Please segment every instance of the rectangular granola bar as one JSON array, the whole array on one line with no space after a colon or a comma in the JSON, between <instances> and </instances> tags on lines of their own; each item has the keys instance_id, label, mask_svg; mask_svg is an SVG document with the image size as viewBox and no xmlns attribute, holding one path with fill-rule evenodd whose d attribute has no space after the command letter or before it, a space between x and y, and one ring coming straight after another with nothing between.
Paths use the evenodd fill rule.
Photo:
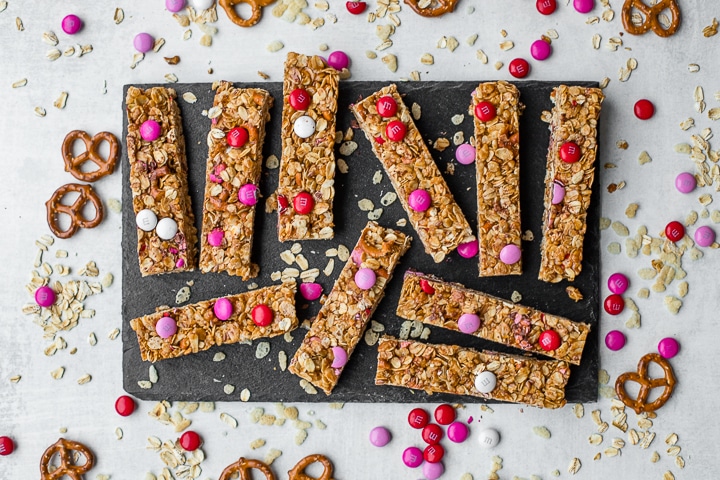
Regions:
<instances>
[{"instance_id":1,"label":"rectangular granola bar","mask_svg":"<svg viewBox=\"0 0 720 480\"><path fill-rule=\"evenodd\" d=\"M153 362L195 353L206 350L213 346L236 343L281 335L298 327L295 305L296 282L288 282L225 297L232 306L231 316L226 320L221 320L215 315L214 307L217 299L208 300L151 314L131 320L130 325L137 335L142 360ZM252 309L261 304L267 305L272 313L272 320L270 324L262 327L255 324L252 317ZM177 332L168 338L162 338L156 331L156 323L165 316L171 317L177 325Z\"/></svg>"},{"instance_id":2,"label":"rectangular granola bar","mask_svg":"<svg viewBox=\"0 0 720 480\"><path fill-rule=\"evenodd\" d=\"M350 357L361 338L368 323L384 294L385 288L400 258L410 246L411 238L399 231L382 227L374 222L369 222L363 230L350 258L341 272L332 289L313 322L309 331L290 363L290 371L320 388L329 395L339 380L344 364ZM361 268L372 271L376 277L375 283L367 289L360 288L355 282L355 276Z\"/></svg>"},{"instance_id":3,"label":"rectangular granola bar","mask_svg":"<svg viewBox=\"0 0 720 480\"><path fill-rule=\"evenodd\" d=\"M333 209L335 165L334 151L339 74L320 57L304 55L290 52L286 59L283 85L282 140L282 151L277 192L278 212L278 237L280 241L316 239L329 239L334 237ZM305 92L296 93L291 102L291 94L299 89ZM301 105L296 109L292 104ZM305 109L303 103L309 104Z\"/></svg>"},{"instance_id":4,"label":"rectangular granola bar","mask_svg":"<svg viewBox=\"0 0 720 480\"><path fill-rule=\"evenodd\" d=\"M151 210L158 221L162 222L161 228L170 223L170 228L161 230L168 236L177 226L177 232L168 239L160 238L155 228L146 231L137 227L138 240L137 249L140 269L142 276L172 272L193 270L196 264L196 249L197 235L188 188L188 171L180 111L177 104L175 91L170 88L154 87L144 91L136 87L128 87L126 102L128 125L127 150L130 167L129 177L133 200L133 208L136 215L143 210ZM143 140L140 134L140 127L147 119L158 123L161 136L152 142Z\"/></svg>"},{"instance_id":5,"label":"rectangular granola bar","mask_svg":"<svg viewBox=\"0 0 720 480\"><path fill-rule=\"evenodd\" d=\"M261 172L262 160L262 150L265 134L265 125L270 116L269 111L273 101L267 90L236 88L229 82L221 82L216 85L212 117L213 125L206 139L209 146L205 182L200 259L199 266L203 273L224 271L233 276L239 276L244 280L256 277L260 268L251 261L255 213L256 191Z\"/></svg>"},{"instance_id":6,"label":"rectangular granola bar","mask_svg":"<svg viewBox=\"0 0 720 480\"><path fill-rule=\"evenodd\" d=\"M466 331L474 336L527 351L542 354L560 360L579 365L590 328L590 324L574 322L566 318L542 312L533 308L517 304L480 292L469 289L459 284L444 281L436 277L409 270L405 274L404 281L396 313L400 317L410 320L414 320L456 331L462 331L458 323L462 314L476 314L480 319L480 326L473 332ZM540 344L540 335L546 331L556 332L561 342L558 348L550 350L543 349Z\"/></svg>"},{"instance_id":7,"label":"rectangular granola bar","mask_svg":"<svg viewBox=\"0 0 720 480\"><path fill-rule=\"evenodd\" d=\"M519 138L519 117L524 107L519 100L519 90L513 85L504 81L482 83L472 92L472 109L476 146L476 171L478 212L479 266L479 277L522 274L521 243ZM491 112L494 107L496 115L487 121L482 121L474 110L486 108Z\"/></svg>"},{"instance_id":8,"label":"rectangular granola bar","mask_svg":"<svg viewBox=\"0 0 720 480\"><path fill-rule=\"evenodd\" d=\"M378 349L378 362L375 385L389 385L421 390L431 393L445 393L465 395L554 409L566 405L565 388L570 375L570 367L566 362L553 360L540 360L529 357L510 355L487 351L479 351L454 345L427 344L410 340L401 340L386 335L380 338ZM488 393L482 393L475 387L475 378L484 371L490 371L495 376L496 386Z\"/></svg>"},{"instance_id":9,"label":"rectangular granola bar","mask_svg":"<svg viewBox=\"0 0 720 480\"><path fill-rule=\"evenodd\" d=\"M541 252L541 262L538 279L554 283L566 279L572 281L582 271L583 241L587 226L586 219L591 197L595 168L598 120L604 95L600 89L561 85L554 89L551 96L554 106L551 113L550 142L548 150L544 200L545 212L543 218ZM565 144L566 160L561 157L561 150ZM575 162L572 154L580 156Z\"/></svg>"},{"instance_id":10,"label":"rectangular granola bar","mask_svg":"<svg viewBox=\"0 0 720 480\"><path fill-rule=\"evenodd\" d=\"M436 263L440 262L460 244L475 240L471 228L443 178L395 85L391 84L350 107L390 179L403 206L426 251ZM429 194L430 205L423 210L410 208L410 194L417 190L422 190ZM380 116L376 105L378 100L384 97L391 97L397 107L393 115ZM402 122L392 127L402 130L402 124L406 131L404 137L398 141L391 140L386 131L390 122Z\"/></svg>"}]
</instances>

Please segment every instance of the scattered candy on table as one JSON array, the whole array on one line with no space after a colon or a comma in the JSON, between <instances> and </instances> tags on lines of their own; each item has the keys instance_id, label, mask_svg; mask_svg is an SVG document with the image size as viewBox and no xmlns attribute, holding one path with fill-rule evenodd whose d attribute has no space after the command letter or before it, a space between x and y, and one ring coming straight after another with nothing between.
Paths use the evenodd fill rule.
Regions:
<instances>
[{"instance_id":1,"label":"scattered candy on table","mask_svg":"<svg viewBox=\"0 0 720 480\"><path fill-rule=\"evenodd\" d=\"M327 59L328 65L339 71L349 67L349 58L345 52L341 51L335 51L331 52Z\"/></svg>"},{"instance_id":2,"label":"scattered candy on table","mask_svg":"<svg viewBox=\"0 0 720 480\"><path fill-rule=\"evenodd\" d=\"M176 13L180 11L184 8L185 8L186 4L185 0L166 0L165 5L167 10L172 13Z\"/></svg>"},{"instance_id":3,"label":"scattered candy on table","mask_svg":"<svg viewBox=\"0 0 720 480\"><path fill-rule=\"evenodd\" d=\"M626 338L624 334L617 330L612 330L606 334L605 340L605 344L607 348L613 351L617 351L621 349L625 346L626 342Z\"/></svg>"},{"instance_id":4,"label":"scattered candy on table","mask_svg":"<svg viewBox=\"0 0 720 480\"><path fill-rule=\"evenodd\" d=\"M477 255L479 250L479 244L477 240L472 241L468 242L458 245L457 250L458 254L463 258L471 258Z\"/></svg>"},{"instance_id":5,"label":"scattered candy on table","mask_svg":"<svg viewBox=\"0 0 720 480\"><path fill-rule=\"evenodd\" d=\"M634 106L634 113L637 118L643 120L647 120L651 118L654 114L655 109L654 104L650 101L646 99L641 99L636 102Z\"/></svg>"},{"instance_id":6,"label":"scattered candy on table","mask_svg":"<svg viewBox=\"0 0 720 480\"><path fill-rule=\"evenodd\" d=\"M189 0L189 3L198 13L204 10L211 8L215 0Z\"/></svg>"},{"instance_id":7,"label":"scattered candy on table","mask_svg":"<svg viewBox=\"0 0 720 480\"><path fill-rule=\"evenodd\" d=\"M511 60L509 64L509 72L513 77L518 78L524 78L529 74L530 70L530 65L525 59L521 58L516 58Z\"/></svg>"},{"instance_id":8,"label":"scattered candy on table","mask_svg":"<svg viewBox=\"0 0 720 480\"><path fill-rule=\"evenodd\" d=\"M354 15L358 15L362 13L366 10L367 3L363 1L347 1L346 4L346 8L350 13Z\"/></svg>"},{"instance_id":9,"label":"scattered candy on table","mask_svg":"<svg viewBox=\"0 0 720 480\"><path fill-rule=\"evenodd\" d=\"M187 451L193 451L199 448L202 442L200 435L193 431L187 431L182 434L179 440L181 447Z\"/></svg>"},{"instance_id":10,"label":"scattered candy on table","mask_svg":"<svg viewBox=\"0 0 720 480\"><path fill-rule=\"evenodd\" d=\"M434 464L440 462L444 456L445 451L441 445L437 444L430 444L425 448L423 452L423 456L424 460L430 464Z\"/></svg>"},{"instance_id":11,"label":"scattered candy on table","mask_svg":"<svg viewBox=\"0 0 720 480\"><path fill-rule=\"evenodd\" d=\"M672 358L678 354L679 350L679 343L675 339L670 337L666 337L661 340L658 344L658 351L663 358L668 359Z\"/></svg>"},{"instance_id":12,"label":"scattered candy on table","mask_svg":"<svg viewBox=\"0 0 720 480\"><path fill-rule=\"evenodd\" d=\"M676 221L672 221L667 224L665 230L665 234L668 240L675 242L679 241L684 237L685 233L685 229L682 223Z\"/></svg>"},{"instance_id":13,"label":"scattered candy on table","mask_svg":"<svg viewBox=\"0 0 720 480\"><path fill-rule=\"evenodd\" d=\"M577 12L583 14L588 13L593 10L594 6L594 0L573 0L573 6Z\"/></svg>"},{"instance_id":14,"label":"scattered candy on table","mask_svg":"<svg viewBox=\"0 0 720 480\"><path fill-rule=\"evenodd\" d=\"M713 229L708 226L701 226L695 231L694 236L695 241L699 246L704 247L708 247L712 245L715 241L716 235Z\"/></svg>"},{"instance_id":15,"label":"scattered candy on table","mask_svg":"<svg viewBox=\"0 0 720 480\"><path fill-rule=\"evenodd\" d=\"M675 181L675 185L677 190L682 193L690 193L696 188L697 184L696 178L693 174L686 172L682 172L676 177Z\"/></svg>"},{"instance_id":16,"label":"scattered candy on table","mask_svg":"<svg viewBox=\"0 0 720 480\"><path fill-rule=\"evenodd\" d=\"M450 425L456 418L456 413L455 409L452 405L446 404L441 404L435 409L434 416L436 421L441 425Z\"/></svg>"},{"instance_id":17,"label":"scattered candy on table","mask_svg":"<svg viewBox=\"0 0 720 480\"><path fill-rule=\"evenodd\" d=\"M410 468L416 468L420 466L423 462L423 452L419 448L412 446L414 447L409 447L404 450L402 456L403 463Z\"/></svg>"},{"instance_id":18,"label":"scattered candy on table","mask_svg":"<svg viewBox=\"0 0 720 480\"><path fill-rule=\"evenodd\" d=\"M69 35L73 35L79 32L83 26L83 22L77 15L71 14L64 17L61 23L61 27L64 32Z\"/></svg>"},{"instance_id":19,"label":"scattered candy on table","mask_svg":"<svg viewBox=\"0 0 720 480\"><path fill-rule=\"evenodd\" d=\"M318 299L322 294L322 286L318 283L301 283L299 287L300 292L304 299L311 301Z\"/></svg>"},{"instance_id":20,"label":"scattered candy on table","mask_svg":"<svg viewBox=\"0 0 720 480\"><path fill-rule=\"evenodd\" d=\"M429 413L425 410L421 408L415 408L410 411L408 418L408 422L412 428L421 429L425 427L428 423L430 419Z\"/></svg>"},{"instance_id":21,"label":"scattered candy on table","mask_svg":"<svg viewBox=\"0 0 720 480\"><path fill-rule=\"evenodd\" d=\"M391 441L392 437L390 432L387 428L380 426L373 428L370 432L369 438L371 444L377 447L383 447Z\"/></svg>"},{"instance_id":22,"label":"scattered candy on table","mask_svg":"<svg viewBox=\"0 0 720 480\"><path fill-rule=\"evenodd\" d=\"M615 294L622 295L628 289L629 285L629 281L627 277L621 273L617 272L608 277L608 287L611 292Z\"/></svg>"},{"instance_id":23,"label":"scattered candy on table","mask_svg":"<svg viewBox=\"0 0 720 480\"><path fill-rule=\"evenodd\" d=\"M153 37L149 34L144 32L136 35L133 40L133 45L136 50L141 53L146 53L152 50L155 42Z\"/></svg>"},{"instance_id":24,"label":"scattered candy on table","mask_svg":"<svg viewBox=\"0 0 720 480\"><path fill-rule=\"evenodd\" d=\"M557 5L556 0L536 0L536 8L538 12L544 15L549 15L555 12Z\"/></svg>"},{"instance_id":25,"label":"scattered candy on table","mask_svg":"<svg viewBox=\"0 0 720 480\"><path fill-rule=\"evenodd\" d=\"M440 462L434 463L426 462L423 466L423 474L427 480L437 480L444 472L444 465Z\"/></svg>"},{"instance_id":26,"label":"scattered candy on table","mask_svg":"<svg viewBox=\"0 0 720 480\"><path fill-rule=\"evenodd\" d=\"M118 397L115 404L115 409L118 414L122 416L127 416L131 415L134 411L136 407L135 401L129 395L123 395Z\"/></svg>"},{"instance_id":27,"label":"scattered candy on table","mask_svg":"<svg viewBox=\"0 0 720 480\"><path fill-rule=\"evenodd\" d=\"M500 436L498 431L489 427L488 429L483 430L478 433L478 439L479 445L483 448L493 448L498 444L500 440Z\"/></svg>"},{"instance_id":28,"label":"scattered candy on table","mask_svg":"<svg viewBox=\"0 0 720 480\"><path fill-rule=\"evenodd\" d=\"M450 440L455 443L460 443L464 442L467 438L469 434L469 429L466 424L456 421L451 423L448 427L447 431L447 435Z\"/></svg>"},{"instance_id":29,"label":"scattered candy on table","mask_svg":"<svg viewBox=\"0 0 720 480\"><path fill-rule=\"evenodd\" d=\"M468 143L465 143L458 146L455 152L455 157L457 161L461 164L466 165L472 164L475 160L476 156L476 148Z\"/></svg>"},{"instance_id":30,"label":"scattered candy on table","mask_svg":"<svg viewBox=\"0 0 720 480\"><path fill-rule=\"evenodd\" d=\"M14 450L15 446L13 441L10 437L6 436L0 436L0 455L5 456L12 454Z\"/></svg>"},{"instance_id":31,"label":"scattered candy on table","mask_svg":"<svg viewBox=\"0 0 720 480\"><path fill-rule=\"evenodd\" d=\"M534 41L531 45L530 52L532 57L537 60L542 61L547 59L552 53L552 46L546 41L542 39Z\"/></svg>"},{"instance_id":32,"label":"scattered candy on table","mask_svg":"<svg viewBox=\"0 0 720 480\"><path fill-rule=\"evenodd\" d=\"M427 443L431 445L439 443L442 438L444 433L441 427L437 424L429 423L423 428L422 433L422 439Z\"/></svg>"},{"instance_id":33,"label":"scattered candy on table","mask_svg":"<svg viewBox=\"0 0 720 480\"><path fill-rule=\"evenodd\" d=\"M41 286L36 290L34 295L36 303L40 306L46 308L51 306L55 303L56 299L56 295L54 291L51 287L47 286Z\"/></svg>"},{"instance_id":34,"label":"scattered candy on table","mask_svg":"<svg viewBox=\"0 0 720 480\"><path fill-rule=\"evenodd\" d=\"M606 312L611 315L617 315L621 313L624 309L625 302L621 296L617 294L610 294L605 300L603 305Z\"/></svg>"}]
</instances>

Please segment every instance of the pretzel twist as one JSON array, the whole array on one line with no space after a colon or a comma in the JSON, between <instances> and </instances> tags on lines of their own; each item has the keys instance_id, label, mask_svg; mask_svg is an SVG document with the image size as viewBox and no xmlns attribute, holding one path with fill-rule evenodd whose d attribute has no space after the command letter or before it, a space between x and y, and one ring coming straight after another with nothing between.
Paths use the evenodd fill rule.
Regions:
<instances>
[{"instance_id":1,"label":"pretzel twist","mask_svg":"<svg viewBox=\"0 0 720 480\"><path fill-rule=\"evenodd\" d=\"M41 458L40 466L41 480L58 480L65 477L75 480L82 480L82 476L94 466L94 457L92 453L86 446L81 443L60 438L57 442L46 449ZM85 457L86 461L84 465L74 465L73 460L72 451L77 451ZM51 472L50 470L52 458L56 455L59 457L60 465Z\"/></svg>"},{"instance_id":2,"label":"pretzel twist","mask_svg":"<svg viewBox=\"0 0 720 480\"><path fill-rule=\"evenodd\" d=\"M99 225L103 219L104 213L102 203L99 197L90 185L72 183L61 186L57 189L46 203L48 225L51 231L59 238L66 239L72 237L78 228L93 228ZM62 230L58 223L57 215L62 213L66 214L70 217L71 223L67 230ZM89 220L83 216L82 210L88 202L93 204L95 211L95 217ZM67 205L60 203L64 196L71 192L78 192L79 196L71 205Z\"/></svg>"},{"instance_id":3,"label":"pretzel twist","mask_svg":"<svg viewBox=\"0 0 720 480\"><path fill-rule=\"evenodd\" d=\"M65 138L62 145L62 154L65 165L65 170L70 173L79 180L87 182L93 182L107 175L112 174L119 155L119 146L117 138L111 132L101 132L91 137L87 132L79 130L75 130L68 133ZM82 140L87 150L76 157L73 154L73 145L76 140ZM107 159L103 158L99 151L100 145L105 140L109 145L110 150ZM89 172L84 172L80 169L88 161L96 164L99 169Z\"/></svg>"},{"instance_id":4,"label":"pretzel twist","mask_svg":"<svg viewBox=\"0 0 720 480\"><path fill-rule=\"evenodd\" d=\"M458 0L434 0L435 7L431 9L432 3L425 7L420 7L418 0L405 0L405 3L418 14L425 17L436 17L448 13L453 12L456 4Z\"/></svg>"},{"instance_id":5,"label":"pretzel twist","mask_svg":"<svg viewBox=\"0 0 720 480\"><path fill-rule=\"evenodd\" d=\"M237 25L243 27L250 27L256 24L261 19L262 13L262 8L271 4L276 0L219 0L219 4L225 11L230 20ZM244 20L236 11L235 6L242 3L247 3L251 8L251 16Z\"/></svg>"},{"instance_id":6,"label":"pretzel twist","mask_svg":"<svg viewBox=\"0 0 720 480\"><path fill-rule=\"evenodd\" d=\"M615 385L616 392L620 400L626 405L631 408L638 414L642 412L651 412L656 410L663 406L670 397L674 388L676 381L673 370L669 362L657 353L650 353L643 356L639 361L637 372L626 372L618 376ZM648 378L648 368L651 363L655 363L661 367L664 373L663 378ZM640 390L636 398L632 398L627 392L625 388L625 382L632 381L640 384ZM648 397L652 389L662 387L663 391L659 397L652 402L648 402Z\"/></svg>"},{"instance_id":7,"label":"pretzel twist","mask_svg":"<svg viewBox=\"0 0 720 480\"><path fill-rule=\"evenodd\" d=\"M313 454L302 459L288 472L289 480L333 480L333 465L327 457L319 454ZM321 475L316 479L307 475L304 469L317 462L321 463L323 465L324 469Z\"/></svg>"},{"instance_id":8,"label":"pretzel twist","mask_svg":"<svg viewBox=\"0 0 720 480\"><path fill-rule=\"evenodd\" d=\"M219 480L230 480L235 473L239 474L239 480L252 480L251 470L255 469L265 475L266 480L276 480L276 478L269 466L262 461L241 457L238 461L226 467L221 474Z\"/></svg>"},{"instance_id":9,"label":"pretzel twist","mask_svg":"<svg viewBox=\"0 0 720 480\"><path fill-rule=\"evenodd\" d=\"M660 37L667 37L673 35L677 30L680 24L681 17L679 7L676 0L661 0L653 6L649 6L641 0L625 0L622 10L622 20L625 30L629 33L635 35L641 35L651 30ZM666 29L659 23L659 17L661 13L665 9L669 10L672 16L670 26ZM633 9L637 9L645 18L643 22L639 25L632 24L632 15Z\"/></svg>"}]
</instances>

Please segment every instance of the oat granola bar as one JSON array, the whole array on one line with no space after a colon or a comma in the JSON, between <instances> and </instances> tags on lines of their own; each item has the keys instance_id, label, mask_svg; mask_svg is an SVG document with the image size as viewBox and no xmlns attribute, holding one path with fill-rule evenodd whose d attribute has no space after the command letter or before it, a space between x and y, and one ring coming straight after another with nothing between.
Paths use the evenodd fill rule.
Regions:
<instances>
[{"instance_id":1,"label":"oat granola bar","mask_svg":"<svg viewBox=\"0 0 720 480\"><path fill-rule=\"evenodd\" d=\"M472 92L472 109L476 146L476 171L478 211L479 276L512 275L522 275L521 242L519 135L519 119L523 106L519 100L519 91L515 86L504 81L482 83Z\"/></svg>"},{"instance_id":2,"label":"oat granola bar","mask_svg":"<svg viewBox=\"0 0 720 480\"><path fill-rule=\"evenodd\" d=\"M130 321L131 328L136 332L142 360L153 362L195 353L206 350L213 346L236 343L281 335L298 327L295 306L296 285L293 281L233 295L204 301L143 316ZM156 324L164 317L169 317L174 320L178 330L172 335L164 339L157 331ZM266 320L272 320L267 326L258 326L253 319L253 309L259 305L266 305L272 313ZM217 300L226 299L224 311L214 309ZM226 320L220 320L216 314L221 312L225 313Z\"/></svg>"},{"instance_id":3,"label":"oat granola bar","mask_svg":"<svg viewBox=\"0 0 720 480\"><path fill-rule=\"evenodd\" d=\"M549 151L548 150L544 200L545 212L543 218L541 252L541 262L538 279L554 283L566 279L572 281L581 272L583 253L583 241L587 226L586 219L590 202L595 170L598 120L604 95L600 89L561 85L555 88L551 94L554 105L551 114Z\"/></svg>"},{"instance_id":4,"label":"oat granola bar","mask_svg":"<svg viewBox=\"0 0 720 480\"><path fill-rule=\"evenodd\" d=\"M383 165L410 220L425 248L426 253L430 254L436 263L440 262L460 244L475 240L471 228L443 178L395 85L391 84L350 107L372 147L374 152ZM391 97L395 105L384 116L378 113L377 102L384 97ZM425 198L420 205L415 205L411 197L420 191ZM405 130L405 136L396 141L390 138L399 138L397 132Z\"/></svg>"},{"instance_id":5,"label":"oat granola bar","mask_svg":"<svg viewBox=\"0 0 720 480\"><path fill-rule=\"evenodd\" d=\"M220 82L216 87L216 92L211 116L213 124L207 138L209 148L205 180L200 260L199 265L203 273L224 271L233 276L239 276L244 280L256 277L260 268L251 261L255 215L256 191L261 172L262 160L262 150L265 134L265 125L269 118L269 110L274 100L266 90L237 88L228 82Z\"/></svg>"},{"instance_id":6,"label":"oat granola bar","mask_svg":"<svg viewBox=\"0 0 720 480\"><path fill-rule=\"evenodd\" d=\"M396 313L400 317L474 335L474 336L527 351L541 354L576 365L580 364L582 354L590 328L590 324L574 322L566 318L541 312L533 308L517 304L480 292L469 289L459 284L444 281L436 277L409 270L405 274L403 286ZM480 321L476 330L469 332L460 319L463 314L477 315ZM560 342L556 349L545 350L541 345L541 341L547 337Z\"/></svg>"},{"instance_id":7,"label":"oat granola bar","mask_svg":"<svg viewBox=\"0 0 720 480\"><path fill-rule=\"evenodd\" d=\"M187 164L180 112L176 99L176 92L171 88L154 87L144 91L136 87L128 87L126 102L128 125L127 150L130 167L129 177L133 200L133 208L136 215L143 210L151 210L159 223L163 221L176 224L177 232L171 239L161 239L154 228L149 231L137 228L138 243L137 248L140 269L142 276L172 272L193 270L196 264L196 249L197 235L188 188ZM141 127L146 120L156 121L160 128L160 136L152 142L143 140L140 133Z\"/></svg>"},{"instance_id":8,"label":"oat granola bar","mask_svg":"<svg viewBox=\"0 0 720 480\"><path fill-rule=\"evenodd\" d=\"M290 363L290 371L320 388L329 395L338 382L345 363L350 357L363 334L366 326L383 296L385 288L400 258L410 246L411 238L401 232L380 226L374 222L369 222L362 232L359 240L326 300L315 318L309 331ZM367 289L360 288L356 282L358 271L370 269L376 276L375 283Z\"/></svg>"},{"instance_id":9,"label":"oat granola bar","mask_svg":"<svg viewBox=\"0 0 720 480\"><path fill-rule=\"evenodd\" d=\"M279 185L277 190L278 216L278 236L280 241L316 239L329 239L334 237L333 207L335 166L334 151L339 74L320 57L304 55L290 52L286 59L283 85L282 140L282 152L279 173Z\"/></svg>"},{"instance_id":10,"label":"oat granola bar","mask_svg":"<svg viewBox=\"0 0 720 480\"><path fill-rule=\"evenodd\" d=\"M386 335L380 338L378 349L378 362L375 385L389 385L421 390L431 393L445 393L465 395L548 408L560 408L566 404L565 387L570 375L570 367L565 361L540 360L529 357L504 354L487 351L479 351L454 345L427 344L410 340L402 340ZM476 377L485 371L492 372L496 385L489 393L482 393L476 386Z\"/></svg>"}]
</instances>

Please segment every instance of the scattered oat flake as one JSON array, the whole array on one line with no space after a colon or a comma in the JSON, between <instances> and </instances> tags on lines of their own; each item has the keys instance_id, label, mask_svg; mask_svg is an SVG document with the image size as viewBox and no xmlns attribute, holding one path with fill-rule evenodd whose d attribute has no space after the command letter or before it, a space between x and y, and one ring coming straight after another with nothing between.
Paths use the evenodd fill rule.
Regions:
<instances>
[{"instance_id":1,"label":"scattered oat flake","mask_svg":"<svg viewBox=\"0 0 720 480\"><path fill-rule=\"evenodd\" d=\"M24 31L24 26L22 21L20 17L16 17L15 21L17 30L20 31Z\"/></svg>"},{"instance_id":2,"label":"scattered oat flake","mask_svg":"<svg viewBox=\"0 0 720 480\"><path fill-rule=\"evenodd\" d=\"M533 433L542 438L547 439L551 438L551 433L549 429L547 427L543 426L537 426L533 427Z\"/></svg>"},{"instance_id":3,"label":"scattered oat flake","mask_svg":"<svg viewBox=\"0 0 720 480\"><path fill-rule=\"evenodd\" d=\"M284 44L280 41L276 40L267 45L266 49L270 52L276 52L284 48Z\"/></svg>"},{"instance_id":4,"label":"scattered oat flake","mask_svg":"<svg viewBox=\"0 0 720 480\"><path fill-rule=\"evenodd\" d=\"M688 65L688 71L691 73L695 73L699 71L700 70L700 66L698 64L692 63Z\"/></svg>"},{"instance_id":5,"label":"scattered oat flake","mask_svg":"<svg viewBox=\"0 0 720 480\"><path fill-rule=\"evenodd\" d=\"M60 109L64 109L66 105L68 97L68 93L66 92L61 92L60 96L58 98L53 104L56 108Z\"/></svg>"},{"instance_id":6,"label":"scattered oat flake","mask_svg":"<svg viewBox=\"0 0 720 480\"><path fill-rule=\"evenodd\" d=\"M28 82L27 78L24 78L17 81L12 84L12 88L20 88L26 86Z\"/></svg>"},{"instance_id":7,"label":"scattered oat flake","mask_svg":"<svg viewBox=\"0 0 720 480\"><path fill-rule=\"evenodd\" d=\"M92 378L90 374L83 374L77 381L77 383L80 385L86 384L92 380Z\"/></svg>"},{"instance_id":8,"label":"scattered oat flake","mask_svg":"<svg viewBox=\"0 0 720 480\"><path fill-rule=\"evenodd\" d=\"M576 457L571 460L571 461L567 469L569 473L573 475L577 473L580 469L582 465L580 459Z\"/></svg>"},{"instance_id":9,"label":"scattered oat flake","mask_svg":"<svg viewBox=\"0 0 720 480\"><path fill-rule=\"evenodd\" d=\"M645 151L642 151L639 155L638 159L639 165L643 165L652 161L652 159L649 154Z\"/></svg>"},{"instance_id":10,"label":"scattered oat flake","mask_svg":"<svg viewBox=\"0 0 720 480\"><path fill-rule=\"evenodd\" d=\"M711 37L717 34L718 30L718 21L715 17L714 19L713 17L711 25L704 27L702 31L704 37Z\"/></svg>"},{"instance_id":11,"label":"scattered oat flake","mask_svg":"<svg viewBox=\"0 0 720 480\"><path fill-rule=\"evenodd\" d=\"M123 9L119 7L115 9L114 16L114 20L115 24L121 24L124 19L124 13Z\"/></svg>"},{"instance_id":12,"label":"scattered oat flake","mask_svg":"<svg viewBox=\"0 0 720 480\"><path fill-rule=\"evenodd\" d=\"M387 67L393 73L397 71L398 67L398 63L397 58L395 55L391 54L387 54L381 58L382 61Z\"/></svg>"},{"instance_id":13,"label":"scattered oat flake","mask_svg":"<svg viewBox=\"0 0 720 480\"><path fill-rule=\"evenodd\" d=\"M225 386L224 384L223 390L225 394L229 395L233 393L236 387L230 384L226 384Z\"/></svg>"},{"instance_id":14,"label":"scattered oat flake","mask_svg":"<svg viewBox=\"0 0 720 480\"><path fill-rule=\"evenodd\" d=\"M7 7L8 6L8 2L3 0L4 1L0 1L0 13L4 11Z\"/></svg>"},{"instance_id":15,"label":"scattered oat flake","mask_svg":"<svg viewBox=\"0 0 720 480\"><path fill-rule=\"evenodd\" d=\"M241 401L245 402L249 401L251 394L249 390L249 389L246 388L241 391L240 396Z\"/></svg>"}]
</instances>

